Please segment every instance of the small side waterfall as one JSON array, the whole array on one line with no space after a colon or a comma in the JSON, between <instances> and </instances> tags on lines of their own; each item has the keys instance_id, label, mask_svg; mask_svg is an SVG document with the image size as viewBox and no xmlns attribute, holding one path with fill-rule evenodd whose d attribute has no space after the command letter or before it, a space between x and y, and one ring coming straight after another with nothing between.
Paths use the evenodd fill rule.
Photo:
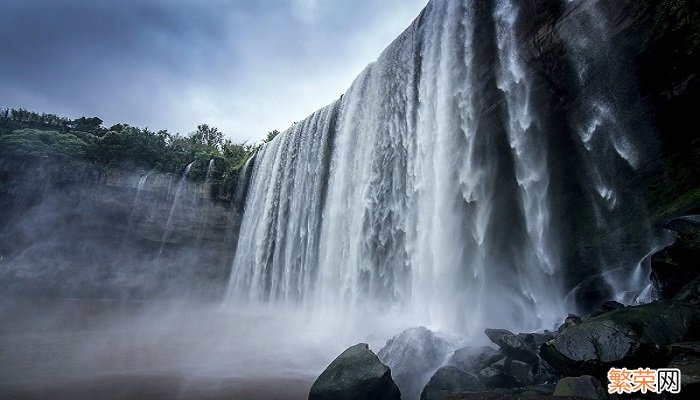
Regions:
<instances>
[{"instance_id":1,"label":"small side waterfall","mask_svg":"<svg viewBox=\"0 0 700 400\"><path fill-rule=\"evenodd\" d=\"M229 300L301 307L318 316L343 314L348 317L386 312L410 325L424 325L465 335L480 335L486 325L521 330L551 328L571 305L565 293L592 274L620 267L629 273L638 259L619 257L612 267L604 257L585 259L591 266L578 271L567 262L579 256L576 245L581 241L578 216L566 221L568 209L581 208L584 218L605 204L605 210L617 209L623 196L615 181L620 179L609 159L620 159L631 172L642 158L623 126L625 117L616 113L619 91L603 91L601 77L611 45L590 24L598 18L569 1L561 4L573 10L560 31L575 75L568 80L580 94L580 105L562 110L542 100L548 84L525 53L529 50L521 35L527 31L529 3L512 0L432 0L416 21L359 75L345 95L264 145L247 166L238 192L247 191L243 218L228 293ZM572 178L560 170L581 145L582 154L576 168L586 172L587 179ZM561 193L570 187L583 194L576 206ZM612 229L592 230L593 239L603 241L615 233ZM621 218L619 214L601 213L601 218ZM627 209L633 217L639 208Z\"/></svg>"},{"instance_id":2,"label":"small side waterfall","mask_svg":"<svg viewBox=\"0 0 700 400\"><path fill-rule=\"evenodd\" d=\"M156 265L158 265L168 238L171 232L173 217L179 204L180 204L183 191L187 185L187 177L191 169L195 163L194 161L187 165L177 185L173 199L172 205L169 212L163 235L161 239L161 243L156 261ZM170 186L168 191L170 193Z\"/></svg>"},{"instance_id":3,"label":"small side waterfall","mask_svg":"<svg viewBox=\"0 0 700 400\"><path fill-rule=\"evenodd\" d=\"M208 164L207 171L205 177L205 181L202 189L205 195L204 197L208 196L211 191L212 183L211 182L215 165L215 160L211 159ZM201 212L200 220L196 243L198 248L200 248L203 237L204 232L207 226L208 221L207 218L208 216L206 212ZM200 255L198 252L195 258L194 264L195 266Z\"/></svg>"},{"instance_id":4,"label":"small side waterfall","mask_svg":"<svg viewBox=\"0 0 700 400\"><path fill-rule=\"evenodd\" d=\"M590 2L570 1L572 8L566 24L561 24L559 29L578 83L576 96L578 100L570 121L579 139L579 153L584 161L587 181L590 186L588 203L594 212L595 222L594 236L623 239L627 215L643 215L646 211L634 194L624 192L625 180L629 180L644 158L642 138L645 127L633 124L631 116L627 115L633 107L632 103L638 96L629 71L619 67L627 64L608 39L613 26L617 4L602 1ZM634 251L634 255L621 255L620 246L615 242L599 244L596 253L597 263L603 267L599 273L618 301L629 302L648 282L649 269L640 261L637 268L629 269L629 257L641 259L654 247L648 226L636 233L644 245Z\"/></svg>"},{"instance_id":5,"label":"small side waterfall","mask_svg":"<svg viewBox=\"0 0 700 400\"><path fill-rule=\"evenodd\" d=\"M148 172L139 178L136 193L129 214L127 226L121 245L123 247L131 232L133 228L134 222L134 215L138 206L139 206L142 194L146 184L151 172Z\"/></svg>"}]
</instances>

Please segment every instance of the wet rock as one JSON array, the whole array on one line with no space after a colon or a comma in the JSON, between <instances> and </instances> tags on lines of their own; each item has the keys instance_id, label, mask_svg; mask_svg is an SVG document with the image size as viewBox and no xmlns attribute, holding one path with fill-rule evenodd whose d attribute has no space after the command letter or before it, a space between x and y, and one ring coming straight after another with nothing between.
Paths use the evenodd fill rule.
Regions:
<instances>
[{"instance_id":1,"label":"wet rock","mask_svg":"<svg viewBox=\"0 0 700 400\"><path fill-rule=\"evenodd\" d=\"M581 323L582 320L581 317L577 316L573 314L569 314L565 319L562 325L561 324L557 330L560 333L564 331L566 329L577 324Z\"/></svg>"},{"instance_id":2,"label":"wet rock","mask_svg":"<svg viewBox=\"0 0 700 400\"><path fill-rule=\"evenodd\" d=\"M654 254L651 260L651 280L656 290L661 294L662 298L668 299L672 298L677 294L690 282L699 276L700 272L700 216L687 216L672 220L664 227L677 233L677 238L674 243Z\"/></svg>"},{"instance_id":3,"label":"wet rock","mask_svg":"<svg viewBox=\"0 0 700 400\"><path fill-rule=\"evenodd\" d=\"M542 332L526 333L519 333L518 336L532 349L536 351L542 344L552 339L556 336L555 333L547 330Z\"/></svg>"},{"instance_id":4,"label":"wet rock","mask_svg":"<svg viewBox=\"0 0 700 400\"><path fill-rule=\"evenodd\" d=\"M536 352L536 349L529 346L523 339L509 331L502 329L486 329L485 332L489 339L500 347L500 351L510 358L524 362L531 365L536 365L539 359Z\"/></svg>"},{"instance_id":5,"label":"wet rock","mask_svg":"<svg viewBox=\"0 0 700 400\"><path fill-rule=\"evenodd\" d=\"M390 368L381 363L376 355L369 349L367 344L361 343L347 349L340 355L324 370L311 387L309 395L309 400L400 400L401 395L397 386L392 379Z\"/></svg>"},{"instance_id":6,"label":"wet rock","mask_svg":"<svg viewBox=\"0 0 700 400\"><path fill-rule=\"evenodd\" d=\"M700 389L700 356L692 354L679 354L671 360L667 368L678 368L681 372L681 393L686 392L693 391L697 394L697 390Z\"/></svg>"},{"instance_id":7,"label":"wet rock","mask_svg":"<svg viewBox=\"0 0 700 400\"><path fill-rule=\"evenodd\" d=\"M592 313L591 313L589 317L594 317L605 313L611 311L623 308L625 307L623 304L616 301L607 301L603 303L602 303L598 310L597 310Z\"/></svg>"},{"instance_id":8,"label":"wet rock","mask_svg":"<svg viewBox=\"0 0 700 400\"><path fill-rule=\"evenodd\" d=\"M447 394L458 392L473 391L483 390L484 388L479 379L475 374L467 372L455 366L445 366L437 370L423 390L420 396L420 400L435 400L443 398Z\"/></svg>"},{"instance_id":9,"label":"wet rock","mask_svg":"<svg viewBox=\"0 0 700 400\"><path fill-rule=\"evenodd\" d=\"M505 359L506 356L500 352L488 346L481 347L464 347L455 351L448 361L448 363L456 366L468 372L477 373L483 369L500 360Z\"/></svg>"},{"instance_id":10,"label":"wet rock","mask_svg":"<svg viewBox=\"0 0 700 400\"><path fill-rule=\"evenodd\" d=\"M679 342L667 346L667 356L670 361L668 365L669 368L678 368L681 372L681 378L682 390L688 391L694 389L700 389L700 342Z\"/></svg>"},{"instance_id":11,"label":"wet rock","mask_svg":"<svg viewBox=\"0 0 700 400\"><path fill-rule=\"evenodd\" d=\"M700 342L681 342L679 343L673 343L667 347L668 354L672 357L676 355L683 354L691 354L695 355L700 356Z\"/></svg>"},{"instance_id":12,"label":"wet rock","mask_svg":"<svg viewBox=\"0 0 700 400\"><path fill-rule=\"evenodd\" d=\"M502 388L508 386L507 378L504 372L505 368L505 363L506 359L504 358L481 370L478 374L479 379L486 387L493 388Z\"/></svg>"},{"instance_id":13,"label":"wet rock","mask_svg":"<svg viewBox=\"0 0 700 400\"><path fill-rule=\"evenodd\" d=\"M533 383L533 378L534 378L532 366L528 364L518 360L513 360L510 364L506 371L506 375L511 385L517 387L521 387L529 385Z\"/></svg>"},{"instance_id":14,"label":"wet rock","mask_svg":"<svg viewBox=\"0 0 700 400\"><path fill-rule=\"evenodd\" d=\"M600 381L589 375L584 375L579 377L567 377L563 378L558 382L554 391L554 396L559 397L577 397L596 400L607 398L605 391Z\"/></svg>"},{"instance_id":15,"label":"wet rock","mask_svg":"<svg viewBox=\"0 0 700 400\"><path fill-rule=\"evenodd\" d=\"M678 342L697 339L700 332L700 309L684 304L669 302L658 302L649 304L619 309L581 322L564 330L558 337L542 345L539 355L558 372L565 375L586 375L603 376L609 367L636 364L653 366L660 365L664 346Z\"/></svg>"},{"instance_id":16,"label":"wet rock","mask_svg":"<svg viewBox=\"0 0 700 400\"><path fill-rule=\"evenodd\" d=\"M698 277L682 288L675 296L673 300L692 304L696 305L700 305L700 277Z\"/></svg>"},{"instance_id":17,"label":"wet rock","mask_svg":"<svg viewBox=\"0 0 700 400\"><path fill-rule=\"evenodd\" d=\"M392 369L393 378L406 399L414 399L419 397L421 391L435 371L444 363L449 354L453 351L455 346L451 345L448 341L424 327L408 329L392 338L387 343L378 353L378 358Z\"/></svg>"},{"instance_id":18,"label":"wet rock","mask_svg":"<svg viewBox=\"0 0 700 400\"><path fill-rule=\"evenodd\" d=\"M540 359L535 375L533 379L535 384L541 385L548 384L553 384L557 382L558 378L556 370L549 365L546 361Z\"/></svg>"},{"instance_id":19,"label":"wet rock","mask_svg":"<svg viewBox=\"0 0 700 400\"><path fill-rule=\"evenodd\" d=\"M478 375L484 386L491 388L507 388L522 387L530 385L534 382L533 366L521 361L506 358L496 362L480 371Z\"/></svg>"}]
</instances>

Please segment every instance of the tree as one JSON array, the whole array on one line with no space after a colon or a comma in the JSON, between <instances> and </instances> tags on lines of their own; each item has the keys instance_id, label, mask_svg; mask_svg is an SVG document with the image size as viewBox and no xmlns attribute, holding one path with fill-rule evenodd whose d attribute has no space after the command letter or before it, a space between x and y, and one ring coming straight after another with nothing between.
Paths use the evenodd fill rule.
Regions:
<instances>
[{"instance_id":1,"label":"tree","mask_svg":"<svg viewBox=\"0 0 700 400\"><path fill-rule=\"evenodd\" d=\"M195 144L213 148L220 149L223 143L223 133L219 131L216 127L211 127L206 124L201 124L197 126L197 130L190 135L190 138Z\"/></svg>"},{"instance_id":2,"label":"tree","mask_svg":"<svg viewBox=\"0 0 700 400\"><path fill-rule=\"evenodd\" d=\"M276 136L280 134L280 131L276 130L270 131L267 133L267 137L263 140L263 143L267 143L273 140Z\"/></svg>"},{"instance_id":3,"label":"tree","mask_svg":"<svg viewBox=\"0 0 700 400\"><path fill-rule=\"evenodd\" d=\"M103 122L100 118L96 117L87 118L85 117L81 117L72 121L73 129L75 130L87 132L95 133L101 130L101 127Z\"/></svg>"}]
</instances>

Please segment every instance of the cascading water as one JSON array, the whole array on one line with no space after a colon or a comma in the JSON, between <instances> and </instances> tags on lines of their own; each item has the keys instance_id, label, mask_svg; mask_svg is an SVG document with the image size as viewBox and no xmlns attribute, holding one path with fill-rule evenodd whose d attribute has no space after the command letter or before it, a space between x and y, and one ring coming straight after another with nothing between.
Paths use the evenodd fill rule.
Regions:
<instances>
[{"instance_id":1,"label":"cascading water","mask_svg":"<svg viewBox=\"0 0 700 400\"><path fill-rule=\"evenodd\" d=\"M204 185L202 187L206 197L211 190L212 186L212 182L211 182L214 170L215 164L215 160L211 159L208 164ZM197 248L201 247L204 232L206 228L208 222L207 218L208 216L206 212L201 212L200 223L199 229L197 235ZM197 252L193 265L197 265L197 261L199 258L199 252Z\"/></svg>"},{"instance_id":2,"label":"cascading water","mask_svg":"<svg viewBox=\"0 0 700 400\"><path fill-rule=\"evenodd\" d=\"M126 241L130 235L133 228L134 222L134 215L141 198L141 196L151 172L149 172L140 177L137 185L137 189L128 218L127 229L125 233L121 243L121 247L125 246Z\"/></svg>"},{"instance_id":3,"label":"cascading water","mask_svg":"<svg viewBox=\"0 0 700 400\"><path fill-rule=\"evenodd\" d=\"M166 223L163 235L161 239L161 243L156 261L157 266L159 262L164 250L166 242L171 230L173 217L178 206L181 200L182 193L185 188L187 184L187 177L191 169L195 163L194 161L189 164L186 167L181 178L180 179L175 192L171 208L170 209ZM170 193L170 187L168 191Z\"/></svg>"},{"instance_id":4,"label":"cascading water","mask_svg":"<svg viewBox=\"0 0 700 400\"><path fill-rule=\"evenodd\" d=\"M506 126L510 145L514 152L515 174L521 194L521 200L527 235L527 244L523 250L523 260L530 268L539 269L542 273L522 275L521 279L527 280L525 287L526 293L536 305L536 310L541 313L555 314L561 310L552 309L551 304L557 304L562 289L552 277L559 263L558 255L551 238L548 189L549 175L546 159L547 155L547 138L537 124L540 117L532 107L530 79L518 46L516 26L520 9L516 0L497 0L495 7L496 35L500 68L497 72L497 87L505 93L508 118ZM549 293L551 297L543 296L544 293Z\"/></svg>"},{"instance_id":5,"label":"cascading water","mask_svg":"<svg viewBox=\"0 0 700 400\"><path fill-rule=\"evenodd\" d=\"M577 0L568 0L571 10L566 24L561 24L559 29L578 83L578 104L570 119L579 140L579 150L586 167L586 176L590 186L588 203L594 212L596 229L594 235L598 237L616 237L618 241L624 233L625 215L644 207L634 202L638 200L621 190L622 182L630 177L624 173L637 169L644 158L643 146L639 139L642 135L634 135L634 131L643 131L644 127L631 125L628 113L634 108L630 102L638 97L628 71L618 68L625 63L608 38L614 27L615 8L620 5L602 1L588 2ZM648 225L638 232L644 245L635 251L633 256L620 257L620 250L616 241L597 247L598 264L604 266L600 274L618 301L629 302L648 282L649 268L642 259L655 247ZM641 260L634 269L626 268L629 257Z\"/></svg>"},{"instance_id":6,"label":"cascading water","mask_svg":"<svg viewBox=\"0 0 700 400\"><path fill-rule=\"evenodd\" d=\"M467 336L480 335L485 326L529 330L552 326L570 305L565 304L565 297L561 221L554 222L552 153L572 151L550 147L550 138L560 133L546 130L548 114L532 94L541 82L525 59L520 37L524 3L513 0L475 1L431 1L418 19L360 74L344 96L283 133L260 149L237 192L248 193L227 297L231 300L302 306L312 315L359 315L387 313L409 325L425 325ZM631 164L636 161L622 137L604 143L580 137L591 154L610 147ZM601 176L605 166L593 157L584 158L592 177ZM613 201L612 185L594 186L601 198ZM575 39L588 34L585 29L569 32ZM573 120L590 120L587 108ZM598 109L591 93L586 105ZM579 63L572 52L572 64Z\"/></svg>"}]
</instances>

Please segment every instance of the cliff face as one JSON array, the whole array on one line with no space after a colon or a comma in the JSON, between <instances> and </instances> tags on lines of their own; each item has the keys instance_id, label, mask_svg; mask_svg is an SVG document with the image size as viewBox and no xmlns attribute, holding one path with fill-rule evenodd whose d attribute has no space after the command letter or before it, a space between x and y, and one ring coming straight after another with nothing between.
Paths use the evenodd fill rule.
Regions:
<instances>
[{"instance_id":1,"label":"cliff face","mask_svg":"<svg viewBox=\"0 0 700 400\"><path fill-rule=\"evenodd\" d=\"M230 203L212 200L205 184L182 183L178 177L150 173L146 175L117 170L101 174L91 171L68 181L56 181L55 166L40 166L22 171L4 169L2 190L0 195L2 230L0 237L0 268L3 294L42 296L114 298L146 298L155 296L200 297L214 297L220 295L228 276L236 238L239 214Z\"/></svg>"},{"instance_id":2,"label":"cliff face","mask_svg":"<svg viewBox=\"0 0 700 400\"><path fill-rule=\"evenodd\" d=\"M261 297L304 297L302 286L313 288L320 263L335 264L334 254L359 254L352 268L363 267L356 281L366 283L371 294L390 302L409 295L407 271L440 258L442 264L471 264L468 254L484 256L481 265L501 265L509 292L519 285L517 272L533 258L542 267L557 259L555 278L584 308L616 293L633 296L634 287L611 287L610 271L627 271L614 279L629 281L629 268L658 243L657 225L700 206L700 147L692 109L698 101L697 48L666 52L667 58L654 57L660 50L681 43L677 31L663 28L667 2L527 0L518 2L487 0L472 2L431 2L418 19L362 74L344 97L276 138L255 159L237 192L248 195L246 213L262 237L248 236L241 251L245 275L238 278L245 291L257 278ZM60 174L61 165L19 167L0 163L1 282L6 290L19 293L88 294L92 296L149 296L159 292L182 293L204 286L220 293L226 283L235 249L243 200L233 204L210 199L206 186L180 185L178 177L123 173L90 171L67 179ZM308 274L291 292L269 293L285 262L295 265L290 285ZM423 248L436 253L417 255L411 267L407 253ZM348 227L347 240L330 243L330 238ZM443 232L438 239L427 241L432 232ZM445 143L432 143L434 137L447 138ZM355 248L340 248L351 240ZM534 139L517 142L518 135ZM527 112L532 120L518 120ZM468 292L469 284L455 288Z\"/></svg>"},{"instance_id":3,"label":"cliff face","mask_svg":"<svg viewBox=\"0 0 700 400\"><path fill-rule=\"evenodd\" d=\"M557 217L553 220L560 226L569 281L579 284L577 298L580 304L592 306L611 295L601 278L591 277L591 265L605 263L610 267L643 255L664 242L660 226L672 218L697 211L700 204L700 131L694 127L692 107L700 98L700 78L697 74L699 47L686 38L698 36L699 27L682 23L681 19L697 16L690 3L681 1L672 6L668 1L643 2L586 0L568 3L534 0L524 6L527 17L522 18L521 48L539 81L534 98L543 99L549 123L554 201ZM627 131L629 145L635 148L637 161L629 165L613 162L605 157L589 156L574 143L580 126L577 115L587 102L616 98L612 112L618 120L607 134L614 135L616 131ZM595 177L591 173L591 161L599 163L603 176L607 175L617 190L617 204L601 213L584 200ZM588 39L572 46L565 37L582 28L591 32ZM578 51L591 60L603 58L588 70L572 61ZM643 280L647 281L649 260L645 259L641 269ZM590 16L605 17L609 24L601 24ZM587 75L590 81L582 88L581 76Z\"/></svg>"},{"instance_id":4,"label":"cliff face","mask_svg":"<svg viewBox=\"0 0 700 400\"><path fill-rule=\"evenodd\" d=\"M664 63L650 57L651 33L656 11L669 5L662 1L648 9L636 2L584 0L567 2L548 0L516 1L505 0L463 1L431 1L415 22L360 74L346 94L280 135L256 154L231 283L232 293L244 300L312 303L318 307L352 308L364 303L404 305L433 322L456 329L477 329L495 319L521 325L575 306L586 310L610 298L631 302L650 281L647 254L665 241L658 224L700 204L697 194L697 133L690 118L671 105L697 97L694 69L674 67L694 60L682 56ZM672 83L656 76L676 76ZM463 308L477 309L465 316ZM685 69L686 75L671 72Z\"/></svg>"}]
</instances>

